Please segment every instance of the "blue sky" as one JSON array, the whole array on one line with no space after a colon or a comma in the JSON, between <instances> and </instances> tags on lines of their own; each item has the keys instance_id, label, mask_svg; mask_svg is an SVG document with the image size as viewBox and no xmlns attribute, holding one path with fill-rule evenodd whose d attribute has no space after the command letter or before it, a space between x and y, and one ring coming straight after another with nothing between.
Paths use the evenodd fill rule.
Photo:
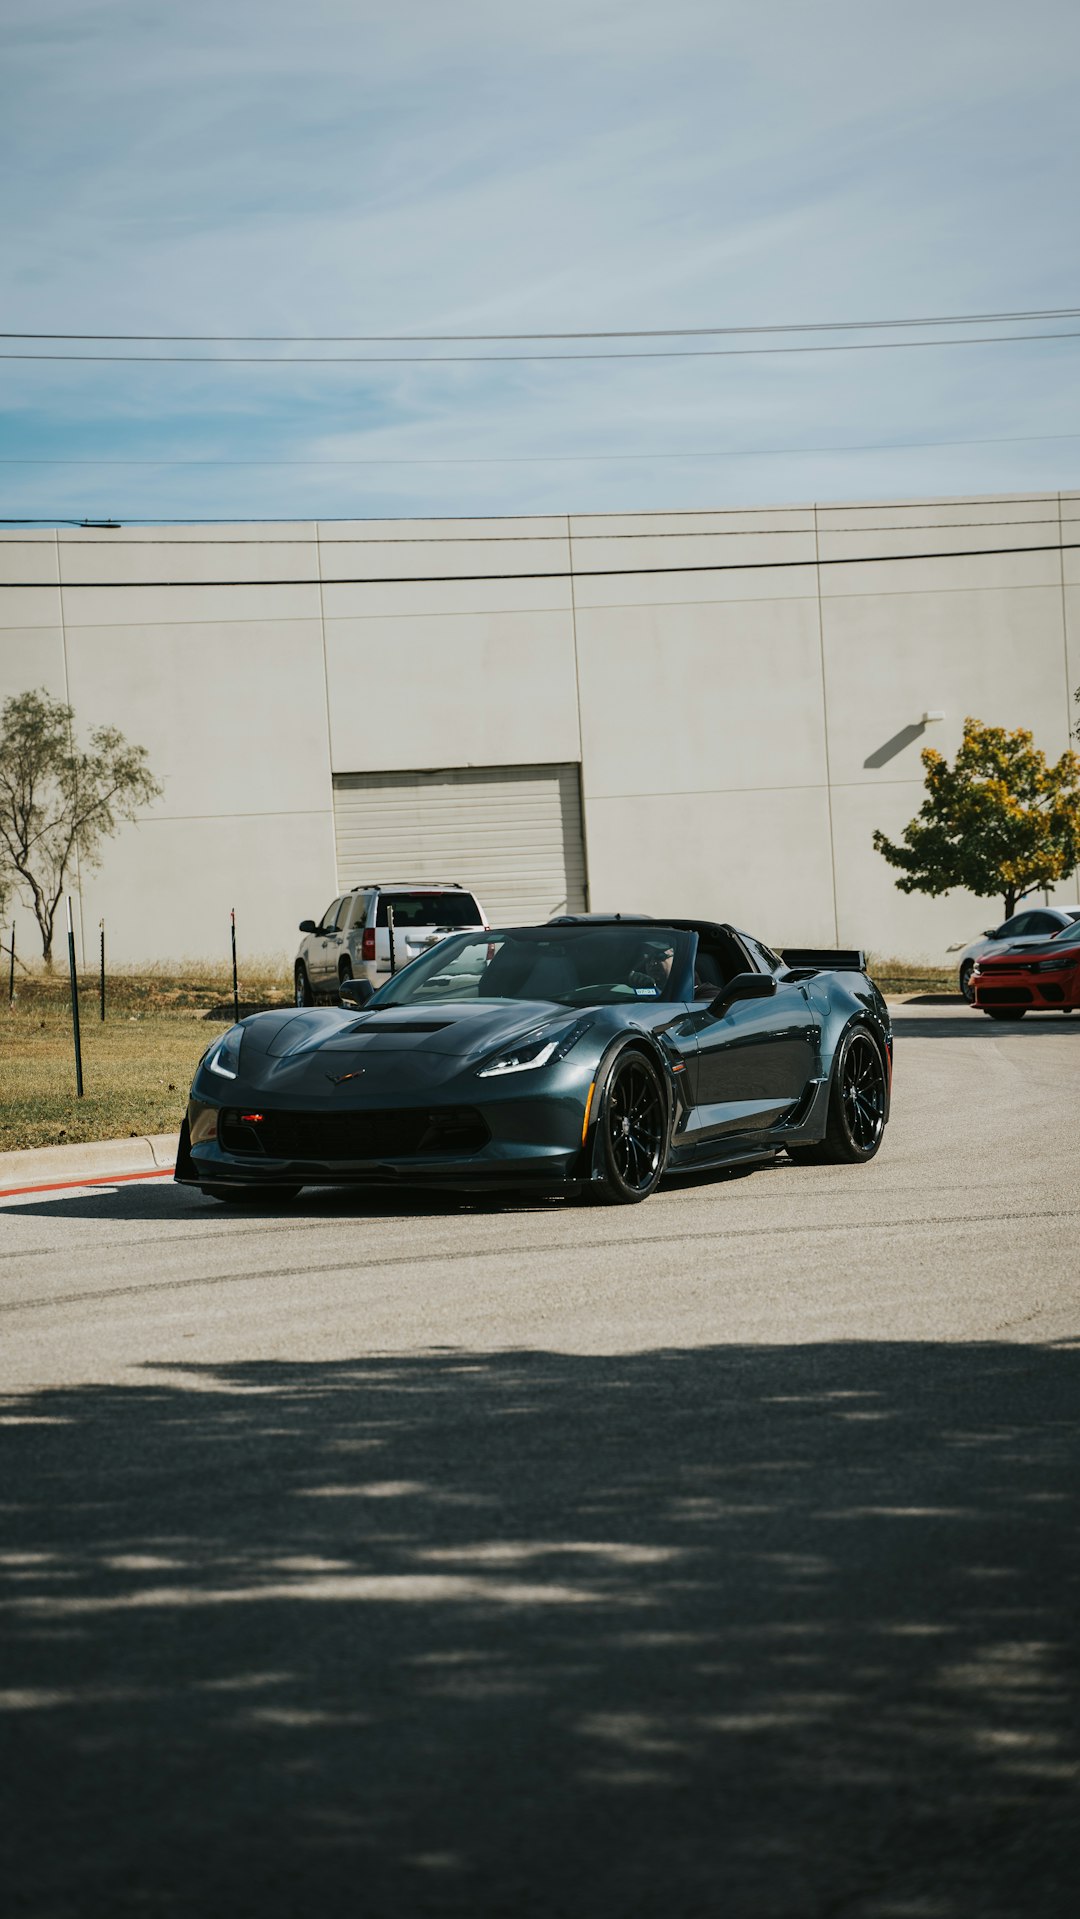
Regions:
<instances>
[{"instance_id":1,"label":"blue sky","mask_svg":"<svg viewBox=\"0 0 1080 1919\"><path fill-rule=\"evenodd\" d=\"M141 333L471 332L717 326L1080 305L1078 232L1080 11L1073 0L823 1L750 7L721 0L549 0L536 9L484 0L404 0L394 9L358 1L200 0L7 0L1 102L3 329ZM1080 338L1020 344L742 358L312 367L0 363L0 514L12 517L222 518L597 511L1080 487ZM960 440L1002 444L895 448L880 443Z\"/></svg>"}]
</instances>

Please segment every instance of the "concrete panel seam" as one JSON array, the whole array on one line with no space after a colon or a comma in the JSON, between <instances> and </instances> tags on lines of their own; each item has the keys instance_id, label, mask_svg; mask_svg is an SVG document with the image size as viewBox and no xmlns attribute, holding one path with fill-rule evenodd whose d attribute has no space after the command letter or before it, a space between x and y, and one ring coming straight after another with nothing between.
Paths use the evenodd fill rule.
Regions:
<instances>
[{"instance_id":1,"label":"concrete panel seam","mask_svg":"<svg viewBox=\"0 0 1080 1919\"><path fill-rule=\"evenodd\" d=\"M65 694L65 704L71 706L66 616L64 599L59 528L55 533L58 598ZM85 965L86 951L81 866L77 840L74 847L75 883L78 927L79 961L80 966Z\"/></svg>"},{"instance_id":2,"label":"concrete panel seam","mask_svg":"<svg viewBox=\"0 0 1080 1919\"><path fill-rule=\"evenodd\" d=\"M269 625L314 626L318 624L317 616L312 613L239 619L225 616L191 617L181 620L168 620L156 618L127 621L114 620L101 622L80 620L71 623L74 633L110 632L148 628L154 631L177 628L203 628L207 626L248 626L259 630ZM0 630L30 630L13 623L10 628L0 625ZM5 589L0 584L0 594Z\"/></svg>"},{"instance_id":3,"label":"concrete panel seam","mask_svg":"<svg viewBox=\"0 0 1080 1919\"><path fill-rule=\"evenodd\" d=\"M331 789L331 806L329 810L329 820L331 839L331 852L336 886L340 883L338 876L336 838L332 802L334 758L329 690L329 676L320 533L320 528L316 523L315 549L316 569L318 577L319 620L324 688L327 751L326 774L329 778Z\"/></svg>"},{"instance_id":4,"label":"concrete panel seam","mask_svg":"<svg viewBox=\"0 0 1080 1919\"><path fill-rule=\"evenodd\" d=\"M590 911L589 854L587 820L585 802L586 780L585 776L581 693L574 574L573 534L570 515L566 517L570 596L571 630L573 648L579 772L578 795L583 867L583 887L585 910Z\"/></svg>"},{"instance_id":5,"label":"concrete panel seam","mask_svg":"<svg viewBox=\"0 0 1080 1919\"><path fill-rule=\"evenodd\" d=\"M1059 569L1063 662L1065 681L1066 723L1066 737L1071 748L1074 740L1073 717L1073 697L1075 689L1070 686L1068 651L1068 628L1064 554L1065 546L1062 519L1062 497L1059 491L1058 497L1059 543ZM1074 878L1080 878L1080 865L1074 871Z\"/></svg>"},{"instance_id":6,"label":"concrete panel seam","mask_svg":"<svg viewBox=\"0 0 1080 1919\"><path fill-rule=\"evenodd\" d=\"M325 617L324 625L334 626L362 621L375 621L409 619L414 621L427 620L440 623L450 619L463 620L482 618L529 618L539 615L551 615L572 616L573 609L568 601L556 606L523 606L497 607L477 606L458 610L379 612L363 612L344 614L332 614ZM334 586L335 582L327 581L326 586Z\"/></svg>"},{"instance_id":7,"label":"concrete panel seam","mask_svg":"<svg viewBox=\"0 0 1080 1919\"><path fill-rule=\"evenodd\" d=\"M251 819L272 819L319 818L332 817L331 809L321 806L315 807L246 811L236 811L196 814L160 814L139 816L134 823L141 828L190 821L212 821L216 822Z\"/></svg>"},{"instance_id":8,"label":"concrete panel seam","mask_svg":"<svg viewBox=\"0 0 1080 1919\"><path fill-rule=\"evenodd\" d=\"M718 788L640 789L632 793L610 793L590 792L589 799L599 803L616 802L623 803L646 799L685 799L715 797L738 794L767 793L803 793L812 794L827 793L828 787L826 782L770 785L759 784Z\"/></svg>"},{"instance_id":9,"label":"concrete panel seam","mask_svg":"<svg viewBox=\"0 0 1080 1919\"><path fill-rule=\"evenodd\" d=\"M832 800L827 689L820 565L815 568L817 587L817 608L822 704L823 739L827 796L827 809L835 939L839 946L838 892ZM815 555L819 553L818 508L814 503L814 533Z\"/></svg>"}]
</instances>

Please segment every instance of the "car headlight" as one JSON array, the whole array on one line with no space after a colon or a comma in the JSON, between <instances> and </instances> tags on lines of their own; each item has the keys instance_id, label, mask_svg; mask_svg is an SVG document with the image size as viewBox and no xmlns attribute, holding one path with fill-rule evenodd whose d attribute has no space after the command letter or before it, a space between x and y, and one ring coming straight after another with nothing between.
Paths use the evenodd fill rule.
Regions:
<instances>
[{"instance_id":1,"label":"car headlight","mask_svg":"<svg viewBox=\"0 0 1080 1919\"><path fill-rule=\"evenodd\" d=\"M488 1077L535 1069L561 1061L595 1021L589 1016L552 1034L548 1026L531 1030L512 1045L478 1069L478 1077Z\"/></svg>"},{"instance_id":2,"label":"car headlight","mask_svg":"<svg viewBox=\"0 0 1080 1919\"><path fill-rule=\"evenodd\" d=\"M1035 970L1041 972L1069 970L1076 964L1077 954L1071 954L1063 957L1045 960L1036 964Z\"/></svg>"},{"instance_id":3,"label":"car headlight","mask_svg":"<svg viewBox=\"0 0 1080 1919\"><path fill-rule=\"evenodd\" d=\"M241 1047L243 1038L243 1027L235 1024L217 1045L209 1050L205 1060L208 1071L231 1080L236 1079L238 1073Z\"/></svg>"}]
</instances>

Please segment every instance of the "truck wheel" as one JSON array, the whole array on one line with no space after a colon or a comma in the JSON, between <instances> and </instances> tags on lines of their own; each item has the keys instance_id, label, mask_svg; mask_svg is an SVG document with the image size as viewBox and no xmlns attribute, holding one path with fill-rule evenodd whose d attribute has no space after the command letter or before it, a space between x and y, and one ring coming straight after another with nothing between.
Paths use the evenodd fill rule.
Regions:
<instances>
[{"instance_id":1,"label":"truck wheel","mask_svg":"<svg viewBox=\"0 0 1080 1919\"><path fill-rule=\"evenodd\" d=\"M314 997L306 967L303 962L297 961L294 971L294 996L295 1004L299 1007L309 1007L314 1005Z\"/></svg>"}]
</instances>

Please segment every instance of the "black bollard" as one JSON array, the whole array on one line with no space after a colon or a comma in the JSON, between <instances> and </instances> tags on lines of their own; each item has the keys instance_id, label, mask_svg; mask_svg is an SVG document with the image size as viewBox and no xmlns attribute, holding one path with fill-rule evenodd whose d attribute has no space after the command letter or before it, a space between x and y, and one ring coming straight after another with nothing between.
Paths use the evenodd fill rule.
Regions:
<instances>
[{"instance_id":1,"label":"black bollard","mask_svg":"<svg viewBox=\"0 0 1080 1919\"><path fill-rule=\"evenodd\" d=\"M72 1009L76 1072L77 1096L82 1099L84 1093L82 1065L77 976L71 900L69 895L67 901L67 928L70 984Z\"/></svg>"},{"instance_id":2,"label":"black bollard","mask_svg":"<svg viewBox=\"0 0 1080 1919\"><path fill-rule=\"evenodd\" d=\"M396 973L395 931L394 910L392 903L387 905L387 921L389 937L389 956L391 977Z\"/></svg>"},{"instance_id":3,"label":"black bollard","mask_svg":"<svg viewBox=\"0 0 1080 1919\"><path fill-rule=\"evenodd\" d=\"M237 965L236 946L236 924L235 907L231 911L231 942L232 976L234 1011L234 1020L238 1022L240 1017L239 1010Z\"/></svg>"},{"instance_id":4,"label":"black bollard","mask_svg":"<svg viewBox=\"0 0 1080 1919\"><path fill-rule=\"evenodd\" d=\"M103 917L100 922L100 1019L103 1024L106 1016L105 981L105 925Z\"/></svg>"}]
</instances>

